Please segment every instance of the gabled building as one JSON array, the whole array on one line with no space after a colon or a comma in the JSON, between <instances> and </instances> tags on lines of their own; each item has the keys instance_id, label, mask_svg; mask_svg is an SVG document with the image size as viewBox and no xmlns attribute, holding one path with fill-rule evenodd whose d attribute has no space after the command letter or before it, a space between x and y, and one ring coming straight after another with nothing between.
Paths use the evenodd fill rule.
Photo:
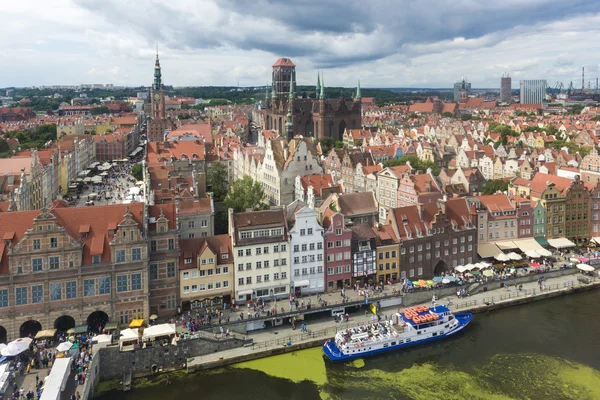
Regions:
<instances>
[{"instance_id":1,"label":"gabled building","mask_svg":"<svg viewBox=\"0 0 600 400\"><path fill-rule=\"evenodd\" d=\"M329 292L350 287L352 278L352 261L351 257L352 247L352 230L346 226L344 216L340 213L327 209L323 217L325 252L325 271L326 291Z\"/></svg>"},{"instance_id":2,"label":"gabled building","mask_svg":"<svg viewBox=\"0 0 600 400\"><path fill-rule=\"evenodd\" d=\"M377 265L376 277L375 281L381 284L386 284L389 282L397 282L400 276L400 243L391 225L382 225L378 224L372 229L375 234Z\"/></svg>"},{"instance_id":3,"label":"gabled building","mask_svg":"<svg viewBox=\"0 0 600 400\"><path fill-rule=\"evenodd\" d=\"M359 285L370 284L376 282L376 273L377 269L376 262L376 236L369 224L362 224L354 225L349 228L352 230L352 273L353 283L358 283Z\"/></svg>"}]
</instances>

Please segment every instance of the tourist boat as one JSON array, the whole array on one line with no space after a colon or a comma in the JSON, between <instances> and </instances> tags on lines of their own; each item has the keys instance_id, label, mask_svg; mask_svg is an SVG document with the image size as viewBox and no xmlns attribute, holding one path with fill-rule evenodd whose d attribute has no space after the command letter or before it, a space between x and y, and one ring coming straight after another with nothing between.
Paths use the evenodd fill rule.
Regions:
<instances>
[{"instance_id":1,"label":"tourist boat","mask_svg":"<svg viewBox=\"0 0 600 400\"><path fill-rule=\"evenodd\" d=\"M458 313L454 314L445 306L437 305L431 308L423 306L405 309L402 313L393 314L392 319L369 323L361 326L338 331L333 339L328 340L323 346L325 355L332 361L344 361L386 352L389 352L423 343L442 339L457 333L467 326L473 318L472 313Z\"/></svg>"}]
</instances>

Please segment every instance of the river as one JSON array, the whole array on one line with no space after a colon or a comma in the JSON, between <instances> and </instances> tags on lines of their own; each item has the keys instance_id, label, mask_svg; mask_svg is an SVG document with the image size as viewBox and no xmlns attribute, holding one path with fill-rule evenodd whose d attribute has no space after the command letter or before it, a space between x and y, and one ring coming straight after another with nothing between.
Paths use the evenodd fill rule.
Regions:
<instances>
[{"instance_id":1,"label":"river","mask_svg":"<svg viewBox=\"0 0 600 400\"><path fill-rule=\"evenodd\" d=\"M323 360L321 348L311 349L248 362L225 368L188 374L181 372L150 379L137 380L131 392L105 391L97 400L158 400L195 398L220 400L281 399L543 399L600 399L600 321L598 310L600 290L552 299L484 314L477 314L471 324L464 332L442 342L344 364L336 364Z\"/></svg>"}]
</instances>

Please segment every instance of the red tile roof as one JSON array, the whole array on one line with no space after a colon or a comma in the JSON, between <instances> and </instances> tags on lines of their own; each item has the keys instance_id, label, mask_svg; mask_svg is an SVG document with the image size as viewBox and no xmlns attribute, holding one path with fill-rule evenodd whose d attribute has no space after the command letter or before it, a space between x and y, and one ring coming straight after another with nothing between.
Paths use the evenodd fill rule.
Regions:
<instances>
[{"instance_id":1,"label":"red tile roof","mask_svg":"<svg viewBox=\"0 0 600 400\"><path fill-rule=\"evenodd\" d=\"M288 58L280 58L271 66L275 67L278 66L295 67L296 65Z\"/></svg>"}]
</instances>

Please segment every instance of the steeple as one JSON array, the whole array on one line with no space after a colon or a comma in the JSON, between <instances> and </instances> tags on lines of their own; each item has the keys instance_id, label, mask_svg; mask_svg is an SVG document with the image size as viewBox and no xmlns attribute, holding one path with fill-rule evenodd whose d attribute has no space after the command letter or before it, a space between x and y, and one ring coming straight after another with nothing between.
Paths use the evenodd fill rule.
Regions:
<instances>
[{"instance_id":1,"label":"steeple","mask_svg":"<svg viewBox=\"0 0 600 400\"><path fill-rule=\"evenodd\" d=\"M154 80L153 89L156 90L160 90L162 86L161 77L161 70L158 52L158 45L156 48L156 58L154 70Z\"/></svg>"},{"instance_id":2,"label":"steeple","mask_svg":"<svg viewBox=\"0 0 600 400\"><path fill-rule=\"evenodd\" d=\"M295 97L294 92L294 87L293 82L294 84L293 75L293 71L290 75L290 86L289 95L289 99L293 99Z\"/></svg>"},{"instance_id":3,"label":"steeple","mask_svg":"<svg viewBox=\"0 0 600 400\"><path fill-rule=\"evenodd\" d=\"M275 99L276 97L275 84L273 80L272 85L272 96L271 94L272 99Z\"/></svg>"},{"instance_id":4,"label":"steeple","mask_svg":"<svg viewBox=\"0 0 600 400\"><path fill-rule=\"evenodd\" d=\"M264 106L266 107L268 103L269 94L268 87L268 83L265 90L265 97Z\"/></svg>"},{"instance_id":5,"label":"steeple","mask_svg":"<svg viewBox=\"0 0 600 400\"><path fill-rule=\"evenodd\" d=\"M356 100L361 99L361 94L360 83L360 79L358 79L357 89L356 94Z\"/></svg>"},{"instance_id":6,"label":"steeple","mask_svg":"<svg viewBox=\"0 0 600 400\"><path fill-rule=\"evenodd\" d=\"M323 99L325 98L324 87L324 79L322 75L321 79L321 83L319 99Z\"/></svg>"},{"instance_id":7,"label":"steeple","mask_svg":"<svg viewBox=\"0 0 600 400\"><path fill-rule=\"evenodd\" d=\"M319 98L320 89L320 85L321 87L319 72L317 75L317 83L315 93L315 98Z\"/></svg>"}]
</instances>

